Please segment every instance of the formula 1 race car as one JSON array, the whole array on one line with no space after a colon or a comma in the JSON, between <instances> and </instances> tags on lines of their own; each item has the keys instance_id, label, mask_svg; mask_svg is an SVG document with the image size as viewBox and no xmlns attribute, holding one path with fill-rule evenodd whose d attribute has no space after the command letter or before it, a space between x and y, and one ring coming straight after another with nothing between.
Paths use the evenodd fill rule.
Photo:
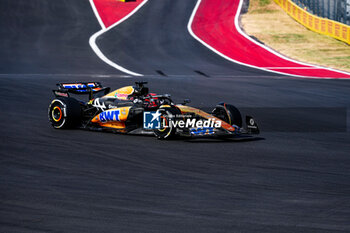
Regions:
<instances>
[{"instance_id":1,"label":"formula 1 race car","mask_svg":"<svg viewBox=\"0 0 350 233\"><path fill-rule=\"evenodd\" d=\"M58 129L69 128L77 128L99 130L104 130L128 134L149 134L154 135L159 139L167 139L176 136L181 136L194 137L199 136L236 137L245 137L252 134L259 134L259 129L254 119L250 116L246 116L246 128L242 128L242 118L238 109L232 105L224 103L219 103L210 113L185 105L191 101L187 100L180 104L175 104L168 94L158 95L154 93L150 93L144 82L136 82L134 86L127 86L111 92L109 87L104 87L98 82L79 82L77 83L61 83L57 84L57 89L53 91L55 98L48 107L48 115L50 122L54 128ZM80 100L82 95L88 96L87 101Z\"/></svg>"}]
</instances>

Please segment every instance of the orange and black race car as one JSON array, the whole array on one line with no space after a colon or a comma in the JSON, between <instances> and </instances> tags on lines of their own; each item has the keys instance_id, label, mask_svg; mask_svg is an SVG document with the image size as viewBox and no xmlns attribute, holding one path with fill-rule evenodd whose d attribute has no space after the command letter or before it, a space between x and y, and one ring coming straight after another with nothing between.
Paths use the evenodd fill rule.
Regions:
<instances>
[{"instance_id":1,"label":"orange and black race car","mask_svg":"<svg viewBox=\"0 0 350 233\"><path fill-rule=\"evenodd\" d=\"M198 137L203 136L230 137L243 138L248 137L253 134L259 134L259 129L254 119L250 116L246 116L246 128L242 127L242 119L240 111L232 105L224 103L220 103L209 113L196 108L187 106L190 101L186 100L180 104L175 104L168 94L158 95L154 93L150 93L144 82L136 82L134 86L126 86L111 92L109 87L104 87L98 82L79 82L77 83L61 83L57 84L57 89L53 91L55 98L51 103L48 109L48 115L50 122L54 128L58 129L69 128L77 128L97 130L103 130L128 134L149 134L154 135L159 139L167 139L175 136ZM88 96L88 99L84 101L79 98L83 95Z\"/></svg>"}]
</instances>

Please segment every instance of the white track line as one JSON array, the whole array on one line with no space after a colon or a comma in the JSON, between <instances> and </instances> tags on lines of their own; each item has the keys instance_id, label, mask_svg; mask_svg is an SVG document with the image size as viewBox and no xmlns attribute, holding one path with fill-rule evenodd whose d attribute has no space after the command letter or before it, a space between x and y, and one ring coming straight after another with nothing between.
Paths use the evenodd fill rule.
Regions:
<instances>
[{"instance_id":1,"label":"white track line","mask_svg":"<svg viewBox=\"0 0 350 233\"><path fill-rule=\"evenodd\" d=\"M115 63L106 57L99 48L96 43L96 40L99 36L115 27L126 20L138 11L142 6L148 2L148 0L145 0L126 16L120 20L109 27L107 29L106 27L103 23L101 18L97 10L93 0L89 0L95 15L102 28L102 29L90 37L89 42L90 45L93 50L100 59L109 65L121 71L130 75L137 76L142 76L144 75L129 70Z\"/></svg>"},{"instance_id":2,"label":"white track line","mask_svg":"<svg viewBox=\"0 0 350 233\"><path fill-rule=\"evenodd\" d=\"M99 14L95 5L93 1L94 0L90 0L90 4L97 19L102 29L105 29L106 28L100 16L99 15Z\"/></svg>"},{"instance_id":3,"label":"white track line","mask_svg":"<svg viewBox=\"0 0 350 233\"><path fill-rule=\"evenodd\" d=\"M196 35L194 33L192 30L192 26L193 20L195 16L200 4L202 0L198 0L196 5L193 11L188 24L187 27L188 30L192 37L193 37L202 44L209 49L220 56L230 61L238 64L256 69L258 69L274 73L285 75L289 75L289 74L281 72L269 70L264 68L252 65L235 60L223 54L212 47L202 40ZM303 76L294 75L292 76L299 77L305 77ZM237 11L237 13L240 11L240 6ZM236 18L237 16L238 14L236 14Z\"/></svg>"},{"instance_id":4,"label":"white track line","mask_svg":"<svg viewBox=\"0 0 350 233\"><path fill-rule=\"evenodd\" d=\"M300 69L310 70L317 69L321 69L317 67L264 67L262 68L269 69L293 69L291 70Z\"/></svg>"},{"instance_id":5,"label":"white track line","mask_svg":"<svg viewBox=\"0 0 350 233\"><path fill-rule=\"evenodd\" d=\"M295 75L287 73L275 71L270 69L278 69L281 67L268 67L269 69L252 65L237 61L223 54L212 47L199 38L192 30L192 26L193 20L197 11L202 0L198 0L190 18L187 28L191 36L193 37L202 44L215 53L229 61L245 66L270 72L280 74L291 76L304 78L319 79L343 79L343 78L321 77L310 77L298 75ZM238 32L243 36L252 42L281 58L295 63L310 66L315 67L315 69L325 69L337 72L347 74L345 75L350 75L350 73L345 72L336 70L331 68L327 68L296 61L286 57L259 43L251 38L246 34L242 31L239 25L239 18L241 10L243 4L243 0L240 1L235 17L235 26Z\"/></svg>"}]
</instances>

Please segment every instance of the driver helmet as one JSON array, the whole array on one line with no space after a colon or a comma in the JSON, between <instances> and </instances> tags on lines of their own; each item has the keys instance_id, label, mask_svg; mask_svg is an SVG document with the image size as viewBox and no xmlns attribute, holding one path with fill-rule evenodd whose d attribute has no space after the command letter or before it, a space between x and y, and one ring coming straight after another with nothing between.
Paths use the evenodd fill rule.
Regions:
<instances>
[{"instance_id":1,"label":"driver helmet","mask_svg":"<svg viewBox=\"0 0 350 233\"><path fill-rule=\"evenodd\" d=\"M145 96L145 97L149 97L144 100L145 107L148 108L154 108L159 107L159 99L156 97L152 97L158 95L155 93L150 93Z\"/></svg>"}]
</instances>

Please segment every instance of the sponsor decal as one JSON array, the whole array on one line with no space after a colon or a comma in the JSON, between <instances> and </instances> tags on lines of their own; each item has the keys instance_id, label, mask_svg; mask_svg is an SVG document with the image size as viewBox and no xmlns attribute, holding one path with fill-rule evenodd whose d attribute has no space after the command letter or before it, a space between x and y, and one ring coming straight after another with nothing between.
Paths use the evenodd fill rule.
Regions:
<instances>
[{"instance_id":1,"label":"sponsor decal","mask_svg":"<svg viewBox=\"0 0 350 233\"><path fill-rule=\"evenodd\" d=\"M74 91L81 92L87 92L90 91L85 88L89 87L95 87L95 84L93 83L88 83L87 85L79 83L75 83L77 84L62 84L64 88L71 89L78 89ZM93 90L97 90L100 88L97 88Z\"/></svg>"},{"instance_id":2,"label":"sponsor decal","mask_svg":"<svg viewBox=\"0 0 350 233\"><path fill-rule=\"evenodd\" d=\"M64 84L63 87L69 89L73 89L86 88L86 86L81 84Z\"/></svg>"},{"instance_id":3,"label":"sponsor decal","mask_svg":"<svg viewBox=\"0 0 350 233\"><path fill-rule=\"evenodd\" d=\"M190 133L193 135L209 135L214 134L214 129L216 128L210 127L205 127L201 128L192 128L190 129Z\"/></svg>"},{"instance_id":4,"label":"sponsor decal","mask_svg":"<svg viewBox=\"0 0 350 233\"><path fill-rule=\"evenodd\" d=\"M71 89L75 89L86 88L86 85L84 84L63 84L63 87L66 88ZM88 87L95 87L95 84L94 83L90 83L89 82Z\"/></svg>"},{"instance_id":5,"label":"sponsor decal","mask_svg":"<svg viewBox=\"0 0 350 233\"><path fill-rule=\"evenodd\" d=\"M116 93L116 97L119 99L125 100L128 99L129 94Z\"/></svg>"},{"instance_id":6,"label":"sponsor decal","mask_svg":"<svg viewBox=\"0 0 350 233\"><path fill-rule=\"evenodd\" d=\"M93 102L92 106L93 106L103 111L107 109L107 108L104 103L101 103L99 99L100 98L96 98Z\"/></svg>"},{"instance_id":7,"label":"sponsor decal","mask_svg":"<svg viewBox=\"0 0 350 233\"><path fill-rule=\"evenodd\" d=\"M110 109L117 108L119 107L111 104L109 104L108 107ZM124 109L124 111L125 111L125 110Z\"/></svg>"},{"instance_id":8,"label":"sponsor decal","mask_svg":"<svg viewBox=\"0 0 350 233\"><path fill-rule=\"evenodd\" d=\"M61 92L57 91L55 91L55 95L57 96L68 97L68 94L66 93Z\"/></svg>"},{"instance_id":9,"label":"sponsor decal","mask_svg":"<svg viewBox=\"0 0 350 233\"><path fill-rule=\"evenodd\" d=\"M255 121L252 117L248 116L246 117L247 127L249 129L258 129L257 125L256 125Z\"/></svg>"},{"instance_id":10,"label":"sponsor decal","mask_svg":"<svg viewBox=\"0 0 350 233\"><path fill-rule=\"evenodd\" d=\"M120 111L118 110L109 110L104 112L103 112L99 114L99 118L102 123L108 122L111 121L119 121L119 117Z\"/></svg>"}]
</instances>

